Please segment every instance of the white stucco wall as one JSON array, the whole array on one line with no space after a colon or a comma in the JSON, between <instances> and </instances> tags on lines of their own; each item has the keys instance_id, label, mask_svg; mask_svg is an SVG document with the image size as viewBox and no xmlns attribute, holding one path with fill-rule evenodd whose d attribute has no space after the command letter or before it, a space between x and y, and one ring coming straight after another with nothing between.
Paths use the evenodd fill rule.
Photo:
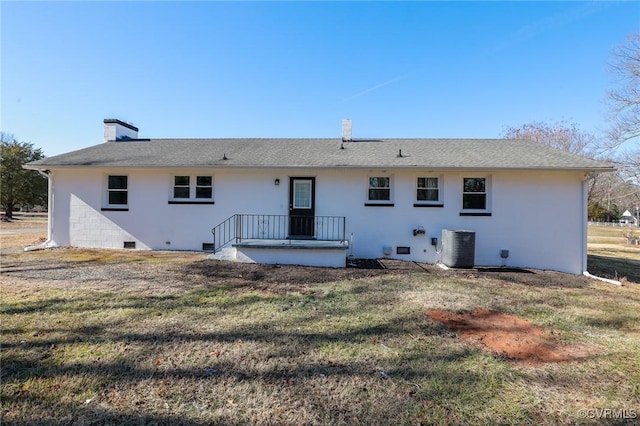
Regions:
<instances>
[{"instance_id":1,"label":"white stucco wall","mask_svg":"<svg viewBox=\"0 0 640 426\"><path fill-rule=\"evenodd\" d=\"M211 242L211 228L236 213L288 214L289 176L315 177L316 193L316 216L346 216L346 239L353 235L353 244L347 254L367 258L383 257L383 246L393 247L392 258L431 263L437 263L439 256L429 239L436 236L440 241L442 229L464 229L476 232L476 265L501 266L500 250L507 249L511 253L505 265L582 273L584 260L583 195L582 172L475 172L408 170L381 171L332 169L316 170L235 170L109 169L60 169L52 172L55 193L53 205L51 238L60 246L123 248L123 241L135 241L138 249L200 250L203 243ZM196 205L169 204L173 175L213 175L214 204ZM490 216L462 216L462 177L488 177ZM106 177L123 173L128 176L129 211L103 211L106 191ZM442 207L414 207L417 176L440 176ZM392 176L392 207L366 207L368 177L372 176ZM395 255L397 246L410 247L411 255ZM412 230L421 226L427 231L425 235L413 236ZM280 185L273 184L276 178L280 179Z\"/></svg>"}]
</instances>

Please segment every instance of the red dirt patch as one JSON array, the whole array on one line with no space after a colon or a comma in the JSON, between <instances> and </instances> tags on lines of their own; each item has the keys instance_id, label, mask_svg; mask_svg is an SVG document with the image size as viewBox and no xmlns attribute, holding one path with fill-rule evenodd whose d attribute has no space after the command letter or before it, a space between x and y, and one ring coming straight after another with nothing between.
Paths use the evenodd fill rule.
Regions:
<instances>
[{"instance_id":1,"label":"red dirt patch","mask_svg":"<svg viewBox=\"0 0 640 426\"><path fill-rule=\"evenodd\" d=\"M518 317L481 309L470 313L458 314L440 310L430 310L426 313L432 320L443 324L460 335L464 339L480 345L485 348L510 360L531 366L539 366L545 363L551 363L575 361L582 361L595 352L594 348L590 348L584 345L563 345L554 336L555 332L533 324Z\"/></svg>"}]
</instances>

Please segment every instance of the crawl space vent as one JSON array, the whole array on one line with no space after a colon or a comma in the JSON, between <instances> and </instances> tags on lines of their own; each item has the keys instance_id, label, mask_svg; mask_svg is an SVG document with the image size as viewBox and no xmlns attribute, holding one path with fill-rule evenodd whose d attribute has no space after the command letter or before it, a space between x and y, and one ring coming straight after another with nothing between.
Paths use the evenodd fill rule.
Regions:
<instances>
[{"instance_id":1,"label":"crawl space vent","mask_svg":"<svg viewBox=\"0 0 640 426\"><path fill-rule=\"evenodd\" d=\"M405 254L410 254L410 247L399 246L396 248L396 252L398 255Z\"/></svg>"},{"instance_id":2,"label":"crawl space vent","mask_svg":"<svg viewBox=\"0 0 640 426\"><path fill-rule=\"evenodd\" d=\"M134 249L136 248L136 244L135 241L125 241L123 245L124 248L127 249Z\"/></svg>"},{"instance_id":3,"label":"crawl space vent","mask_svg":"<svg viewBox=\"0 0 640 426\"><path fill-rule=\"evenodd\" d=\"M202 251L214 251L214 244L212 243L202 243Z\"/></svg>"}]
</instances>

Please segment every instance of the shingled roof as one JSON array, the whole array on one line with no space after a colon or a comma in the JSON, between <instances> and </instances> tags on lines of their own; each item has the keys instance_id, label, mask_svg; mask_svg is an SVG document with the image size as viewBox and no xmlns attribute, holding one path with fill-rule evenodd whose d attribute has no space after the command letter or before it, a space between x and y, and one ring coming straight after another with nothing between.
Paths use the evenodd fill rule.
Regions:
<instances>
[{"instance_id":1,"label":"shingled roof","mask_svg":"<svg viewBox=\"0 0 640 426\"><path fill-rule=\"evenodd\" d=\"M550 148L531 141L496 139L381 139L344 142L340 139L266 139L155 139L109 142L64 154L29 163L25 167L31 169L49 169L73 167L197 167L236 168L418 168L441 169L509 169L604 171L614 170L609 163L593 160Z\"/></svg>"}]
</instances>

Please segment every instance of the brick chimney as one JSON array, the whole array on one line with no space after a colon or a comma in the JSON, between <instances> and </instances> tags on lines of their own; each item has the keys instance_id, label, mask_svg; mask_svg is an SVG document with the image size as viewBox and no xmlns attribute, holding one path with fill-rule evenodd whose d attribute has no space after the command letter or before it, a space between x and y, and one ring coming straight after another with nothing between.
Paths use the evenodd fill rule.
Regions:
<instances>
[{"instance_id":1,"label":"brick chimney","mask_svg":"<svg viewBox=\"0 0 640 426\"><path fill-rule=\"evenodd\" d=\"M116 119L104 119L104 142L113 142L130 140L138 138L138 128L129 123Z\"/></svg>"}]
</instances>

